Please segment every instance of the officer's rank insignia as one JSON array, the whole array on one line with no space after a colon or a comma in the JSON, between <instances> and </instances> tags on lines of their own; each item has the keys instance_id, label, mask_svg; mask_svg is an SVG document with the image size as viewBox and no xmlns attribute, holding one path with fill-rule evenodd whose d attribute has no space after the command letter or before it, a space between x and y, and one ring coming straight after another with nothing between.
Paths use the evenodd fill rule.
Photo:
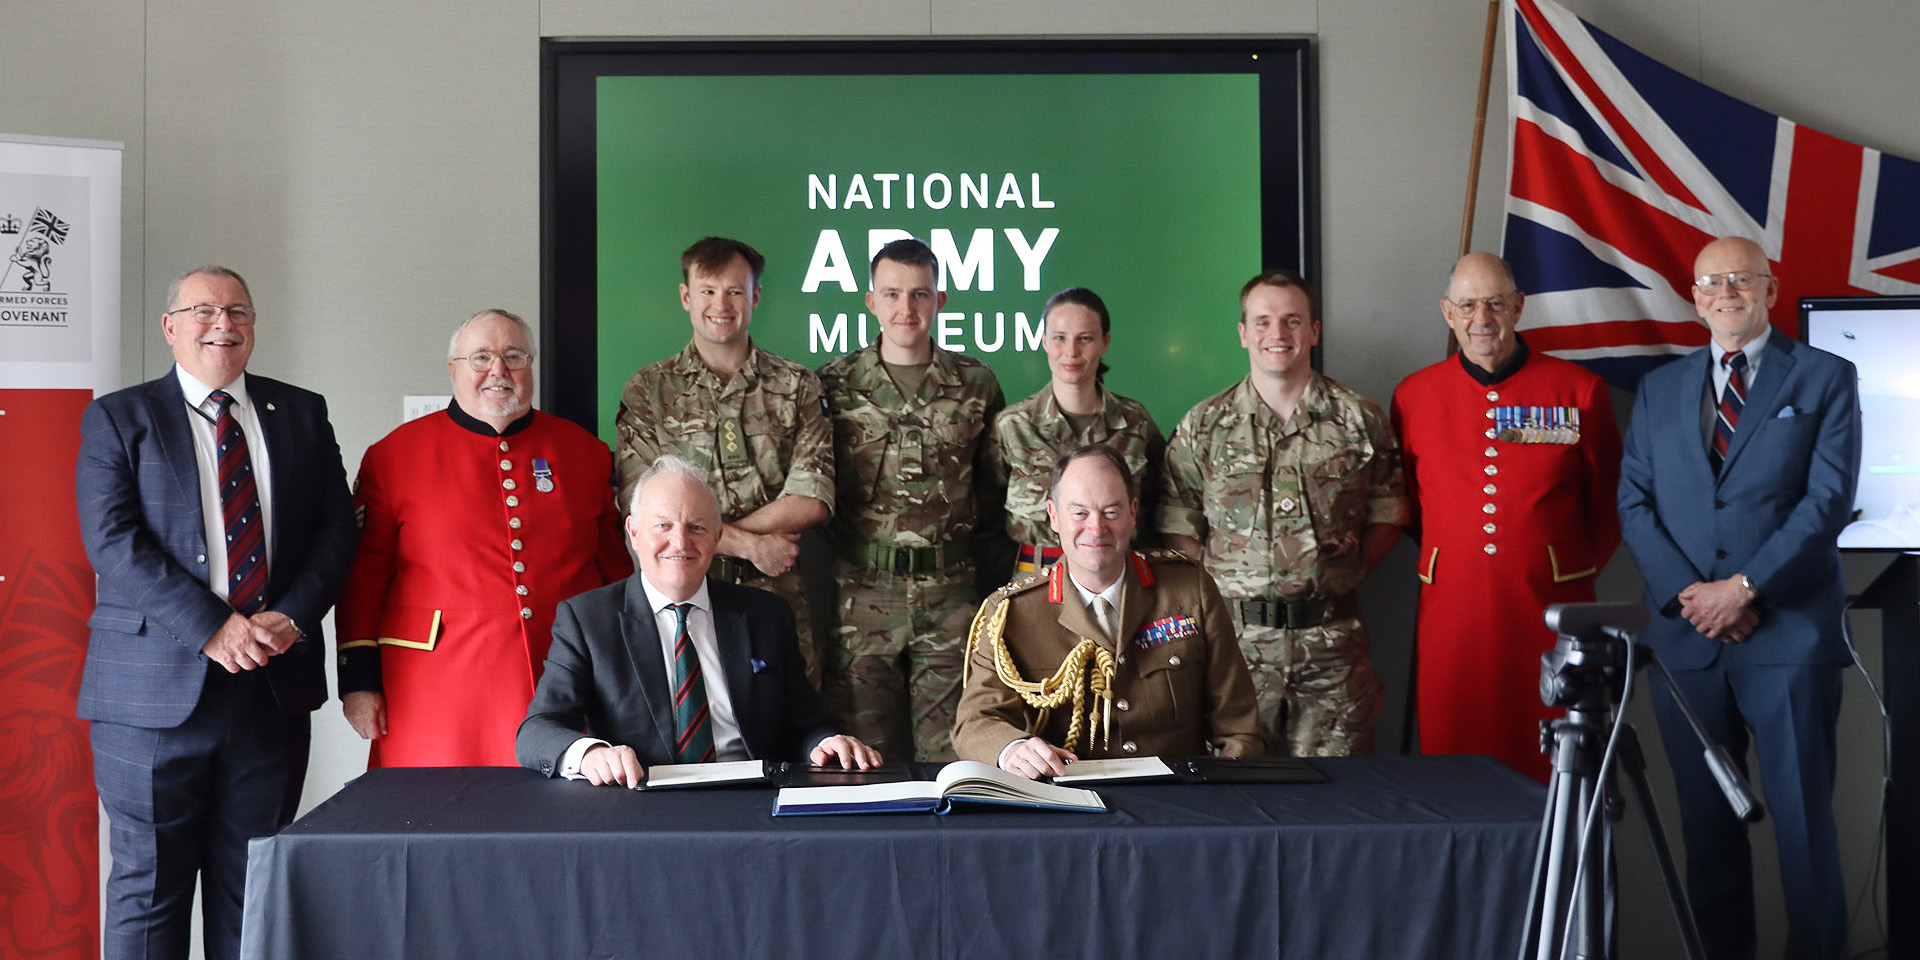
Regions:
<instances>
[{"instance_id":1,"label":"officer's rank insignia","mask_svg":"<svg viewBox=\"0 0 1920 960\"><path fill-rule=\"evenodd\" d=\"M535 486L538 491L544 493L551 493L555 488L552 470L548 460L542 458L533 458L532 462L534 470Z\"/></svg>"},{"instance_id":2,"label":"officer's rank insignia","mask_svg":"<svg viewBox=\"0 0 1920 960\"><path fill-rule=\"evenodd\" d=\"M1580 410L1574 407L1532 406L1501 406L1493 409L1497 438L1503 441L1526 444L1553 444L1570 445L1580 442Z\"/></svg>"},{"instance_id":3,"label":"officer's rank insignia","mask_svg":"<svg viewBox=\"0 0 1920 960\"><path fill-rule=\"evenodd\" d=\"M1133 644L1140 649L1150 649L1175 639L1198 635L1197 623L1192 616L1183 614L1158 619L1143 625L1133 637Z\"/></svg>"},{"instance_id":4,"label":"officer's rank insignia","mask_svg":"<svg viewBox=\"0 0 1920 960\"><path fill-rule=\"evenodd\" d=\"M718 447L721 463L734 466L744 465L748 459L742 428L739 419L727 419L720 422L718 436Z\"/></svg>"}]
</instances>

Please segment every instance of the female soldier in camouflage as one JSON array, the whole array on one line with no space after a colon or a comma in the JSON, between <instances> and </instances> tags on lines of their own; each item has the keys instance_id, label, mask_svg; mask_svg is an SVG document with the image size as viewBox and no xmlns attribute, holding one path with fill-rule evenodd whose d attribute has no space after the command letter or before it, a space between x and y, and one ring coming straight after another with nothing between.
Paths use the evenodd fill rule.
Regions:
<instances>
[{"instance_id":1,"label":"female soldier in camouflage","mask_svg":"<svg viewBox=\"0 0 1920 960\"><path fill-rule=\"evenodd\" d=\"M994 423L987 463L995 481L1006 486L1007 534L1018 545L1019 573L1041 570L1060 556L1059 544L1046 515L1045 506L1052 467L1059 455L1092 443L1107 444L1124 457L1140 493L1142 516L1151 516L1160 479L1164 439L1142 403L1110 393L1102 383L1107 368L1101 359L1110 346L1110 316L1102 299L1091 290L1073 286L1054 295L1045 305L1043 342L1051 374L1050 382L1035 394L1005 409Z\"/></svg>"}]
</instances>

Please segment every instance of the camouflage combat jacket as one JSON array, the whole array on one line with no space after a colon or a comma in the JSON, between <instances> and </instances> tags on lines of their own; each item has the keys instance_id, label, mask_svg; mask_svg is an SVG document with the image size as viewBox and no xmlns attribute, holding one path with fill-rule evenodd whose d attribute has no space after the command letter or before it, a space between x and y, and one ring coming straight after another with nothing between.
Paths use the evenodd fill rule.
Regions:
<instances>
[{"instance_id":1,"label":"camouflage combat jacket","mask_svg":"<svg viewBox=\"0 0 1920 960\"><path fill-rule=\"evenodd\" d=\"M1116 450L1126 461L1140 499L1139 535L1151 534L1166 442L1143 404L1099 388L1103 407L1089 429L1077 432L1060 408L1050 383L1032 396L1007 408L995 421L987 462L995 481L1006 488L1006 532L1015 543L1058 547L1058 537L1051 527L1045 509L1054 461L1061 455L1084 445L1100 442Z\"/></svg>"},{"instance_id":2,"label":"camouflage combat jacket","mask_svg":"<svg viewBox=\"0 0 1920 960\"><path fill-rule=\"evenodd\" d=\"M1338 598L1353 592L1365 573L1361 532L1370 524L1402 524L1408 517L1395 440L1382 409L1374 402L1315 371L1292 416L1283 423L1258 395L1250 378L1196 405L1177 425L1166 452L1164 494L1158 513L1160 532L1190 536L1205 544L1205 566L1227 598Z\"/></svg>"},{"instance_id":3,"label":"camouflage combat jacket","mask_svg":"<svg viewBox=\"0 0 1920 960\"><path fill-rule=\"evenodd\" d=\"M722 521L736 521L784 495L809 496L833 508L835 467L832 438L819 379L803 365L754 346L737 374L725 382L706 366L691 343L681 353L641 368L626 382L617 419L616 463L621 479L620 506L625 514L638 476L661 454L673 453L706 470L720 502Z\"/></svg>"},{"instance_id":4,"label":"camouflage combat jacket","mask_svg":"<svg viewBox=\"0 0 1920 960\"><path fill-rule=\"evenodd\" d=\"M934 346L926 377L916 396L904 398L879 358L879 341L826 363L819 372L831 409L837 469L836 531L843 542L876 541L907 546L929 546L971 538L978 523L999 523L1000 495L982 468L990 423L1006 403L994 373L981 361Z\"/></svg>"}]
</instances>

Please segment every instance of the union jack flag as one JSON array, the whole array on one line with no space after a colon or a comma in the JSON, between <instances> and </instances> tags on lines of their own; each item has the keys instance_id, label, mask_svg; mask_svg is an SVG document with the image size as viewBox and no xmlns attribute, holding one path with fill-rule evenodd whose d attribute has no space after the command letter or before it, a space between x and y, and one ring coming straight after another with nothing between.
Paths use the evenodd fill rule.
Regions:
<instances>
[{"instance_id":1,"label":"union jack flag","mask_svg":"<svg viewBox=\"0 0 1920 960\"><path fill-rule=\"evenodd\" d=\"M1703 245L1719 235L1745 235L1761 244L1781 287L1772 322L1787 335L1798 334L1797 298L1804 296L1920 293L1920 164L1824 134L1724 94L1655 61L1548 0L1508 0L1509 174L1503 251L1528 299L1523 326L1530 346L1584 364L1618 386L1631 388L1645 372L1708 341L1708 332L1695 313L1690 290L1693 259Z\"/></svg>"},{"instance_id":2,"label":"union jack flag","mask_svg":"<svg viewBox=\"0 0 1920 960\"><path fill-rule=\"evenodd\" d=\"M45 235L53 244L63 244L71 227L68 223L43 208L37 208L31 222L30 230Z\"/></svg>"}]
</instances>

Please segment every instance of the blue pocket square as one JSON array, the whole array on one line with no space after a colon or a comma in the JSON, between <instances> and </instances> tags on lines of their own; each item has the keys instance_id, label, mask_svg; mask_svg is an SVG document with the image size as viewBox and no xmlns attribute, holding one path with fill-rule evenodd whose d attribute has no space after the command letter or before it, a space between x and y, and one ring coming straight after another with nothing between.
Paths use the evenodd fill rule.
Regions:
<instances>
[{"instance_id":1,"label":"blue pocket square","mask_svg":"<svg viewBox=\"0 0 1920 960\"><path fill-rule=\"evenodd\" d=\"M1799 413L1793 406L1789 405L1782 408L1775 417L1778 419L1784 419L1791 418Z\"/></svg>"},{"instance_id":2,"label":"blue pocket square","mask_svg":"<svg viewBox=\"0 0 1920 960\"><path fill-rule=\"evenodd\" d=\"M759 659L750 658L750 665L752 674L758 674L766 670L768 666L766 661Z\"/></svg>"}]
</instances>

